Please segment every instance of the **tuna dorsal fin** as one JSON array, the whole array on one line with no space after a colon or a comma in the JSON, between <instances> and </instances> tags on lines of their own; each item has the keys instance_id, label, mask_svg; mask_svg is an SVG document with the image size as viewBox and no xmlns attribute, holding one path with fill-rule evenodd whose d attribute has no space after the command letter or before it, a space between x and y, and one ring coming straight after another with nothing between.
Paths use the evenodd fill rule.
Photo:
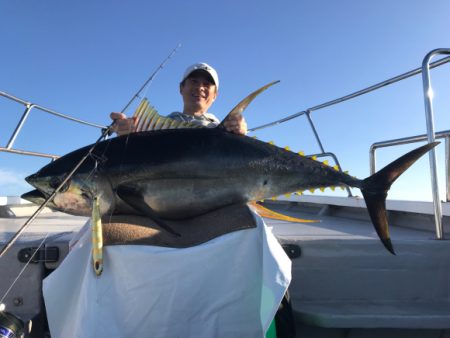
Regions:
<instances>
[{"instance_id":1,"label":"tuna dorsal fin","mask_svg":"<svg viewBox=\"0 0 450 338\"><path fill-rule=\"evenodd\" d=\"M247 204L256 212L262 217L274 219L291 222L302 223L312 223L321 222L318 220L312 220L295 218L293 217L281 214L266 208L260 204L256 202L251 202Z\"/></svg>"},{"instance_id":2,"label":"tuna dorsal fin","mask_svg":"<svg viewBox=\"0 0 450 338\"><path fill-rule=\"evenodd\" d=\"M253 100L254 98L267 89L280 81L274 81L260 88L249 95L236 105L221 122L218 127L220 128L224 128L223 126L224 122L231 118L231 117L242 114L242 113Z\"/></svg>"},{"instance_id":3,"label":"tuna dorsal fin","mask_svg":"<svg viewBox=\"0 0 450 338\"><path fill-rule=\"evenodd\" d=\"M175 120L169 117L161 116L154 107L150 105L149 101L145 97L139 105L136 110L133 116L137 120L136 129L137 132L142 131L148 131L168 129L191 128L201 128L202 126L188 122Z\"/></svg>"}]
</instances>

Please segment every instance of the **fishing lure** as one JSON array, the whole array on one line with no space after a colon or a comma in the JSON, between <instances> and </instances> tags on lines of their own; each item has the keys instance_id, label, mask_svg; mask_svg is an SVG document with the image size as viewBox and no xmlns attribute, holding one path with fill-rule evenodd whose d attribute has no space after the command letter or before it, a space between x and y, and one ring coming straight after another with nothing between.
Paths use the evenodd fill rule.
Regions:
<instances>
[{"instance_id":1,"label":"fishing lure","mask_svg":"<svg viewBox=\"0 0 450 338\"><path fill-rule=\"evenodd\" d=\"M92 253L93 265L94 271L97 276L100 276L103 270L103 242L102 225L100 213L99 208L99 203L98 198L96 195L93 199L92 214L91 222L92 224Z\"/></svg>"}]
</instances>

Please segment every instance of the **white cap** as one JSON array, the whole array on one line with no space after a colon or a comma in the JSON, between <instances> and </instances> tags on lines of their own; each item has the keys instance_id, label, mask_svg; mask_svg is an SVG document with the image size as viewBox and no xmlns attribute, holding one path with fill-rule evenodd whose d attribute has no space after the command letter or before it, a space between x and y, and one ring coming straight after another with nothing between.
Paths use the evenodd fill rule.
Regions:
<instances>
[{"instance_id":1,"label":"white cap","mask_svg":"<svg viewBox=\"0 0 450 338\"><path fill-rule=\"evenodd\" d=\"M218 75L215 69L213 68L209 65L205 63L198 63L190 66L185 71L181 82L182 82L193 72L197 70L202 70L207 72L212 78L217 89L219 88L219 82Z\"/></svg>"}]
</instances>

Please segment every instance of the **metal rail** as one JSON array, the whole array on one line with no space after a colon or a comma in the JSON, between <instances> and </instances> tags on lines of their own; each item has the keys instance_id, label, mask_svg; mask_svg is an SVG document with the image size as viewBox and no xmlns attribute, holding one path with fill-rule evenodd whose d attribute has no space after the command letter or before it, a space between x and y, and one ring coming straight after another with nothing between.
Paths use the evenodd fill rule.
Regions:
<instances>
[{"instance_id":1,"label":"metal rail","mask_svg":"<svg viewBox=\"0 0 450 338\"><path fill-rule=\"evenodd\" d=\"M409 144L419 142L427 141L427 135L425 134L402 138L383 141L377 142L372 144L369 151L370 167L370 171L373 175L376 171L376 150L380 148L387 147ZM449 202L450 200L450 169L449 165L450 149L450 130L435 132L435 138L440 139L445 138L445 157L446 161L445 165L446 171L446 201Z\"/></svg>"},{"instance_id":2,"label":"metal rail","mask_svg":"<svg viewBox=\"0 0 450 338\"><path fill-rule=\"evenodd\" d=\"M0 147L0 152L7 152L16 154L49 158L55 159L59 157L58 155L55 155L24 150L14 149L13 146L28 117L33 109L36 109L53 115L62 118L78 123L89 126L94 127L101 129L105 128L105 126L100 125L81 120L70 116L65 114L60 113L37 104L31 103L7 93L0 91L0 96L4 97L15 102L25 106L25 110L20 119L20 120L5 147Z\"/></svg>"},{"instance_id":3,"label":"metal rail","mask_svg":"<svg viewBox=\"0 0 450 338\"><path fill-rule=\"evenodd\" d=\"M306 114L307 118L314 135L319 147L321 151L321 153L320 154L310 155L310 157L314 156L318 157L331 156L334 160L337 165L340 172L342 172L342 169L340 165L336 155L330 152L325 152L325 150L321 141L319 135L311 117L311 112L307 109ZM344 188L347 190L348 197L352 197L353 196L351 191L349 187Z\"/></svg>"},{"instance_id":4,"label":"metal rail","mask_svg":"<svg viewBox=\"0 0 450 338\"><path fill-rule=\"evenodd\" d=\"M425 109L427 129L427 134L413 137L376 143L378 147L416 142L426 140L430 143L434 141L436 137L445 137L446 141L446 193L448 202L450 199L450 170L449 166L450 158L450 139L448 135L442 135L443 132L436 134L434 128L434 120L432 104L432 90L429 70L450 62L450 56L445 57L432 63L430 62L433 57L437 55L450 55L450 50L445 48L441 48L430 51L424 58L421 67L412 70L366 88L347 95L304 110L273 122L249 129L250 133L251 132L281 124L303 115L306 115L322 153L324 153L324 149L318 135L317 131L312 122L311 117L311 112L325 108L360 96L416 75L422 74ZM434 148L429 151L429 157L432 189L436 230L436 239L443 239L442 212L442 207L439 195L437 172L437 163L435 150ZM372 144L371 151L371 172L374 173L375 161L375 156Z\"/></svg>"},{"instance_id":5,"label":"metal rail","mask_svg":"<svg viewBox=\"0 0 450 338\"><path fill-rule=\"evenodd\" d=\"M424 95L425 111L426 117L428 142L430 143L435 141L434 117L432 103L432 91L430 75L430 61L434 56L442 54L449 55L450 53L450 49L435 49L427 54L424 59L422 65L422 74ZM435 149L431 149L429 153L430 170L432 183L433 201L435 211L436 239L444 239L442 220L442 207L439 195L437 171L437 162Z\"/></svg>"},{"instance_id":6,"label":"metal rail","mask_svg":"<svg viewBox=\"0 0 450 338\"><path fill-rule=\"evenodd\" d=\"M430 61L434 56L442 54L446 55L450 55L450 49L441 48L430 51L423 60L422 65L423 92L424 96L425 110L427 130L427 134L395 140L379 142L371 146L371 171L375 171L375 153L372 157L372 150L375 151L375 145L379 146L387 146L422 141L426 140L430 143L434 142L436 138L446 138L445 154L446 158L446 196L448 202L450 197L449 186L449 149L450 131L445 131L436 133L434 126L434 119L432 103L432 91L430 75L429 71L431 67ZM434 211L436 239L444 239L442 219L442 206L439 194L439 189L437 171L437 162L435 149L434 148L429 151L429 160Z\"/></svg>"},{"instance_id":7,"label":"metal rail","mask_svg":"<svg viewBox=\"0 0 450 338\"><path fill-rule=\"evenodd\" d=\"M280 124L291 120L300 116L307 114L308 111L311 112L315 111L340 103L354 98L378 89L421 73L423 69L419 67L406 73L397 76L374 85L345 96L324 103L307 109L278 120L263 125L248 129L251 132L270 127L275 126ZM430 64L429 65L429 69L431 69L444 64L450 62L450 56L445 58L444 58Z\"/></svg>"},{"instance_id":8,"label":"metal rail","mask_svg":"<svg viewBox=\"0 0 450 338\"><path fill-rule=\"evenodd\" d=\"M10 149L2 147L0 147L0 152L6 152L21 155L32 156L45 158L49 158L53 160L54 160L60 157L59 155L55 155L44 153L35 152L23 150L15 149Z\"/></svg>"},{"instance_id":9,"label":"metal rail","mask_svg":"<svg viewBox=\"0 0 450 338\"><path fill-rule=\"evenodd\" d=\"M429 70L450 62L450 56L441 59L432 63L429 63L433 57L440 54L450 55L450 50L442 48L433 50L426 55L420 67L350 94L315 106L270 123L248 129L251 132L270 127L286 122L303 115L306 115L320 149L321 153L315 156L332 156L340 169L340 165L336 156L332 153L326 153L311 118L311 112L319 110L357 97L416 75L422 73L423 80L424 96L427 130L427 135L422 135L387 141L375 143L371 147L371 173L375 170L375 148L428 140L428 142L434 142L435 138L445 137L446 141L446 164L447 186L447 201L450 201L450 189L449 185L450 175L449 163L450 159L450 138L446 130L445 132L435 133L434 128L434 121L432 105L432 91ZM29 115L31 110L35 108L54 115L63 118L79 123L103 129L106 127L77 119L72 117L26 101L0 91L0 95L24 105L26 108L17 126L5 148L0 147L0 152L4 151L19 154L53 158L57 158L59 156L53 155L14 149L12 147L16 139ZM435 211L436 235L437 239L443 239L442 218L442 212L439 194L437 176L437 164L435 151L433 148L429 153L430 168L432 180L433 200ZM352 195L348 188L349 196Z\"/></svg>"}]
</instances>

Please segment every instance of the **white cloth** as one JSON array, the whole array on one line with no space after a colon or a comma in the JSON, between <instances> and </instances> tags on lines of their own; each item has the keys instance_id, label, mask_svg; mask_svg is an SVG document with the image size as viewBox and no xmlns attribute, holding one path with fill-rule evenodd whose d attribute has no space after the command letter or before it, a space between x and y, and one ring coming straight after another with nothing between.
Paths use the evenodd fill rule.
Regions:
<instances>
[{"instance_id":1,"label":"white cloth","mask_svg":"<svg viewBox=\"0 0 450 338\"><path fill-rule=\"evenodd\" d=\"M194 337L198 338L263 337L273 318L291 279L291 263L276 239L260 217L255 215L258 227L226 234L196 247L181 249L136 245L104 247L104 271L100 277L96 277L92 267L91 244L91 230L85 232L59 267L44 280L43 291L52 338L89 338ZM84 227L89 230L90 222Z\"/></svg>"}]
</instances>

